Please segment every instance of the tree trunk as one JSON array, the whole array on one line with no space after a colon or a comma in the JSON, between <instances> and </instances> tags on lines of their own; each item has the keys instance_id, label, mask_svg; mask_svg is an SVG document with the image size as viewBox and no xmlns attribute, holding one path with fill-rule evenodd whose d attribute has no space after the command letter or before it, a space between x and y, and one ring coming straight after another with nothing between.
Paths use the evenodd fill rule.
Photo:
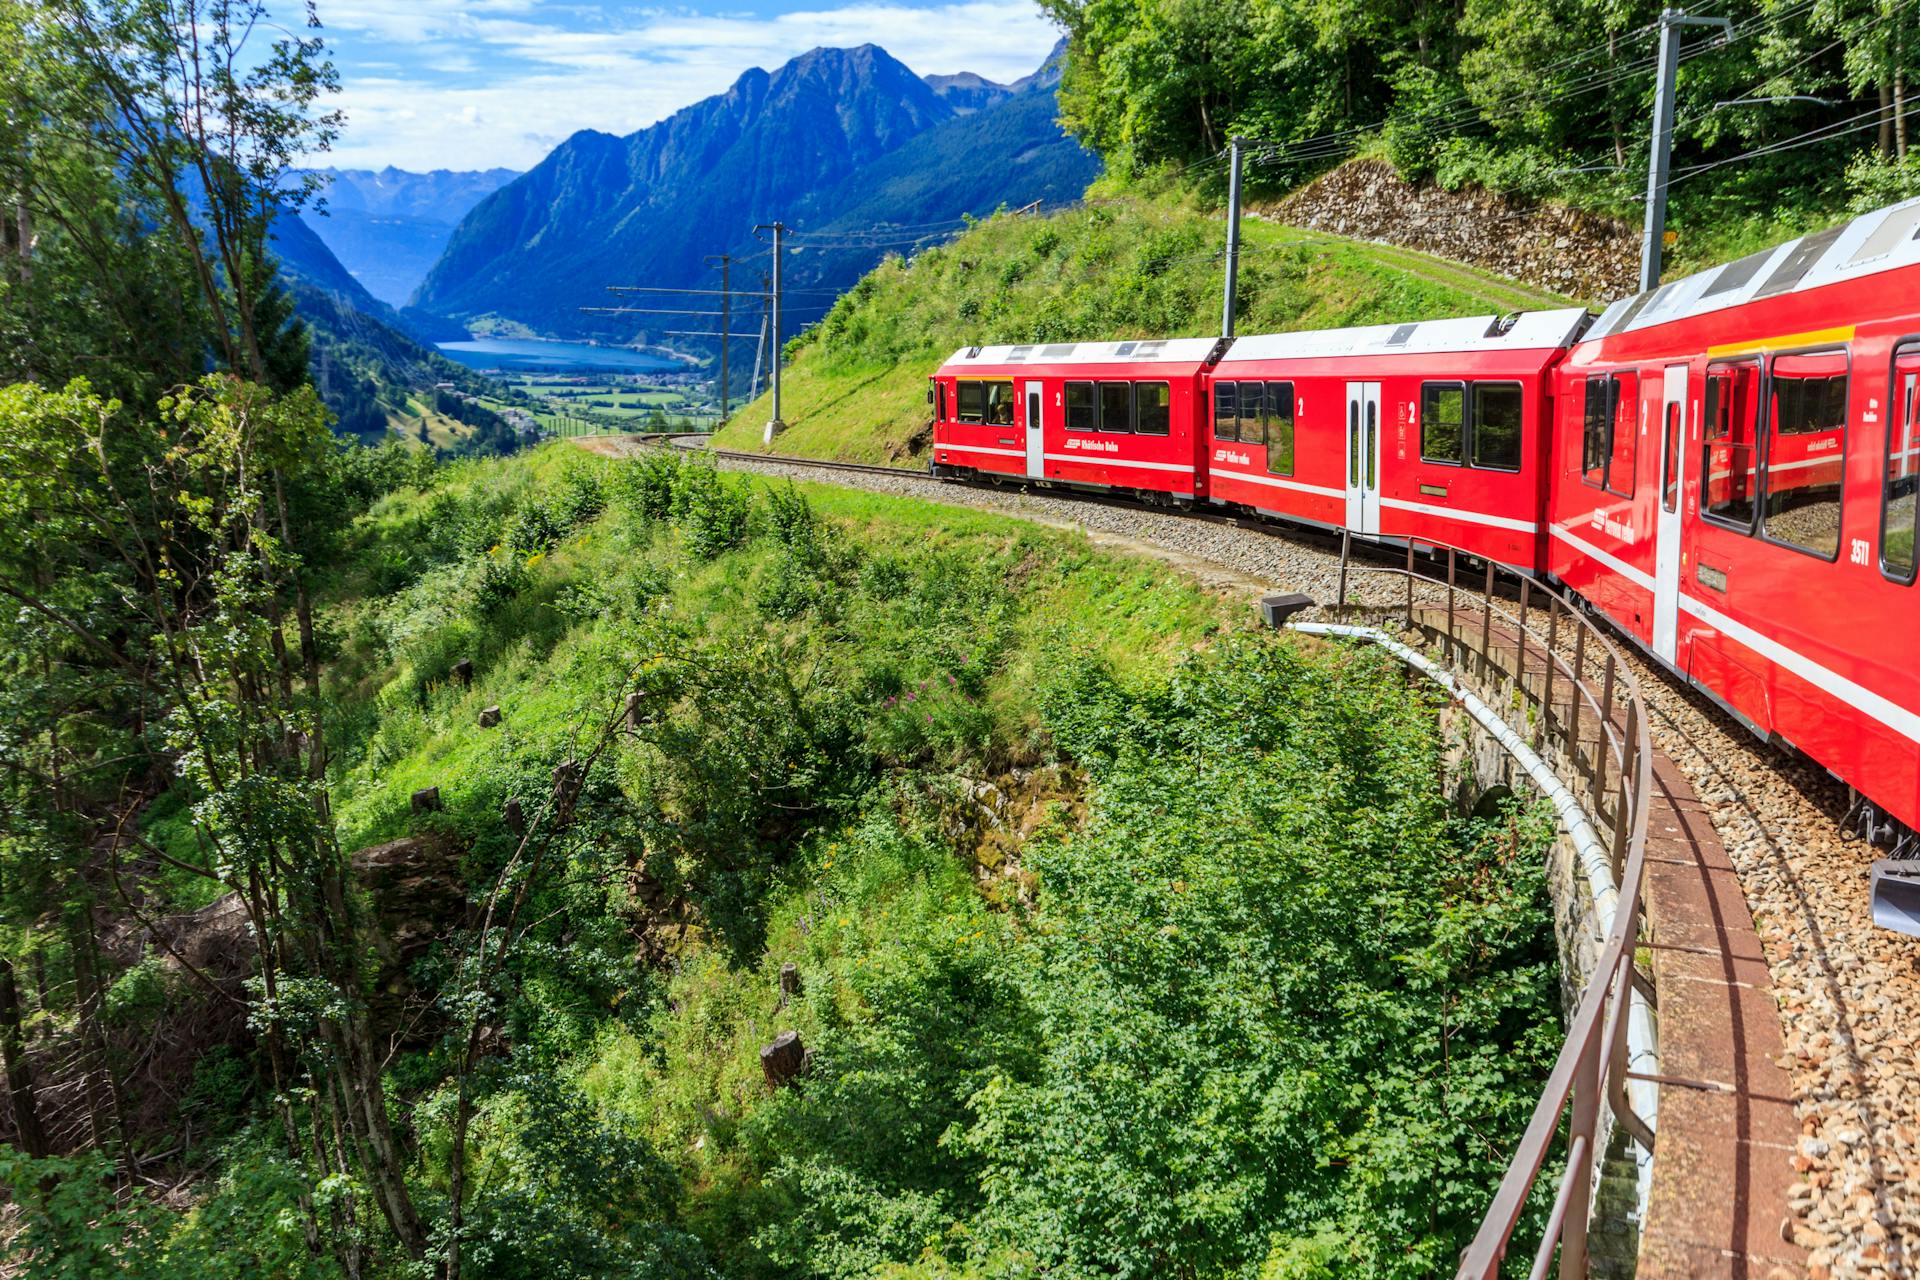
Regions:
<instances>
[{"instance_id":1,"label":"tree trunk","mask_svg":"<svg viewBox=\"0 0 1920 1280\"><path fill-rule=\"evenodd\" d=\"M1883 159L1893 157L1893 97L1890 82L1883 80L1878 89L1880 102L1877 146L1880 155Z\"/></svg>"},{"instance_id":2,"label":"tree trunk","mask_svg":"<svg viewBox=\"0 0 1920 1280\"><path fill-rule=\"evenodd\" d=\"M31 1069L25 1058L25 1042L22 1030L20 1003L14 967L10 960L0 959L0 1058L3 1062L17 1139L29 1156L40 1160L50 1153L39 1118L36 1094Z\"/></svg>"}]
</instances>

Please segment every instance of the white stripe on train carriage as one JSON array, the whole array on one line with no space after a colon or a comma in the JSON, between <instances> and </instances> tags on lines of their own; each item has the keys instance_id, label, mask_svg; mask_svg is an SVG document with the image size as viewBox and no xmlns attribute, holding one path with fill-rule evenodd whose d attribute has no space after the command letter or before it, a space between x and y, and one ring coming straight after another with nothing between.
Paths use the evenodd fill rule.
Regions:
<instances>
[{"instance_id":1,"label":"white stripe on train carriage","mask_svg":"<svg viewBox=\"0 0 1920 1280\"><path fill-rule=\"evenodd\" d=\"M1637 568L1628 564L1575 534L1565 526L1557 523L1550 526L1551 534L1583 554L1599 562L1642 589L1651 593L1655 589L1652 576Z\"/></svg>"},{"instance_id":2,"label":"white stripe on train carriage","mask_svg":"<svg viewBox=\"0 0 1920 1280\"><path fill-rule=\"evenodd\" d=\"M1209 472L1216 480L1229 479L1267 485L1272 487L1338 499L1344 499L1346 490L1309 484L1281 477L1227 470L1216 467Z\"/></svg>"},{"instance_id":3,"label":"white stripe on train carriage","mask_svg":"<svg viewBox=\"0 0 1920 1280\"><path fill-rule=\"evenodd\" d=\"M1384 507L1524 533L1536 533L1540 527L1537 522L1519 520L1472 511L1383 497L1380 504Z\"/></svg>"},{"instance_id":4,"label":"white stripe on train carriage","mask_svg":"<svg viewBox=\"0 0 1920 1280\"><path fill-rule=\"evenodd\" d=\"M1063 454L1045 453L1044 459L1050 461L1099 465L1193 474L1197 469L1192 465L1161 463L1126 459L1115 455L1089 454Z\"/></svg>"},{"instance_id":5,"label":"white stripe on train carriage","mask_svg":"<svg viewBox=\"0 0 1920 1280\"><path fill-rule=\"evenodd\" d=\"M1785 645L1733 619L1703 601L1682 591L1678 597L1678 608L1713 627L1824 692L1869 715L1913 741L1920 742L1920 715L1867 689ZM1555 523L1551 534L1647 591L1653 591L1653 578Z\"/></svg>"},{"instance_id":6,"label":"white stripe on train carriage","mask_svg":"<svg viewBox=\"0 0 1920 1280\"><path fill-rule=\"evenodd\" d=\"M956 444L940 443L935 446L939 450L976 453L1019 458L1025 458L1024 450Z\"/></svg>"},{"instance_id":7,"label":"white stripe on train carriage","mask_svg":"<svg viewBox=\"0 0 1920 1280\"><path fill-rule=\"evenodd\" d=\"M1863 712L1916 743L1920 743L1920 715L1852 681L1782 643L1735 620L1702 601L1682 592L1678 601L1681 609L1724 633L1815 687L1833 696L1849 707Z\"/></svg>"}]
</instances>

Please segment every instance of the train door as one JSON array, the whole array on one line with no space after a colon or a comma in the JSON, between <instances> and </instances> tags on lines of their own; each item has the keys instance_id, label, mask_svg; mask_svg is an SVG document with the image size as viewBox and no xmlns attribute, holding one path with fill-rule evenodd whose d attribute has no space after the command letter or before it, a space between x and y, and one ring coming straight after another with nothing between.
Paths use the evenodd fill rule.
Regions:
<instances>
[{"instance_id":1,"label":"train door","mask_svg":"<svg viewBox=\"0 0 1920 1280\"><path fill-rule=\"evenodd\" d=\"M1652 642L1656 655L1670 663L1676 662L1678 602L1681 556L1681 514L1685 459L1687 455L1686 404L1688 389L1688 367L1683 364L1666 367L1659 421L1659 485L1655 516L1654 608Z\"/></svg>"},{"instance_id":2,"label":"train door","mask_svg":"<svg viewBox=\"0 0 1920 1280\"><path fill-rule=\"evenodd\" d=\"M1380 452L1382 445L1380 422L1381 386L1376 382L1348 382L1347 387L1347 446L1346 527L1354 533L1378 535L1380 523Z\"/></svg>"},{"instance_id":3,"label":"train door","mask_svg":"<svg viewBox=\"0 0 1920 1280\"><path fill-rule=\"evenodd\" d=\"M1026 474L1032 478L1041 478L1043 474L1043 414L1044 390L1041 381L1029 380L1025 384L1026 395L1025 434L1025 454Z\"/></svg>"}]
</instances>

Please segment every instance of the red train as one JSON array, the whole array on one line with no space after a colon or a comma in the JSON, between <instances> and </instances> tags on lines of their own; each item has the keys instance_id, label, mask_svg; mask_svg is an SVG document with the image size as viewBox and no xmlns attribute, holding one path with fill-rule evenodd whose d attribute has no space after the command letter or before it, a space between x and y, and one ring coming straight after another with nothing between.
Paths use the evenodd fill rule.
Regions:
<instances>
[{"instance_id":1,"label":"red train","mask_svg":"<svg viewBox=\"0 0 1920 1280\"><path fill-rule=\"evenodd\" d=\"M1225 506L1382 540L1443 542L1559 582L1584 596L1649 653L1763 735L1797 747L1856 789L1867 821L1920 830L1920 611L1916 598L1916 513L1920 513L1920 199L1616 302L1597 318L1572 310L1237 338L975 347L957 352L932 379L934 474L1126 493L1167 504Z\"/></svg>"}]
</instances>

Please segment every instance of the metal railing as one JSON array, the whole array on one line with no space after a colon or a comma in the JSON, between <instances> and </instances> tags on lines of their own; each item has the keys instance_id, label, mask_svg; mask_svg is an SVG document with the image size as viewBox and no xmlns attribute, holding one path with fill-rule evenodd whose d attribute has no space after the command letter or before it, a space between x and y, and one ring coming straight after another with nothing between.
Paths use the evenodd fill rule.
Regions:
<instances>
[{"instance_id":1,"label":"metal railing","mask_svg":"<svg viewBox=\"0 0 1920 1280\"><path fill-rule=\"evenodd\" d=\"M1447 665L1489 703L1523 713L1521 733L1576 796L1607 845L1618 897L1611 929L1570 1021L1564 1045L1478 1232L1460 1259L1458 1280L1490 1280L1498 1274L1564 1117L1568 1116L1568 1148L1544 1234L1528 1274L1539 1280L1551 1269L1557 1247L1561 1280L1582 1280L1588 1273L1587 1238L1597 1152L1604 1149L1601 1105L1648 1152L1653 1149L1654 1132L1633 1110L1626 1096L1628 1012L1636 986L1650 1000L1651 990L1634 968L1634 947L1639 934L1652 759L1643 693L1615 647L1568 597L1529 576L1447 545L1425 541L1408 545L1403 567L1352 561L1350 534L1343 536L1336 618L1398 621L1442 651ZM1349 593L1350 574L1387 589Z\"/></svg>"}]
</instances>

